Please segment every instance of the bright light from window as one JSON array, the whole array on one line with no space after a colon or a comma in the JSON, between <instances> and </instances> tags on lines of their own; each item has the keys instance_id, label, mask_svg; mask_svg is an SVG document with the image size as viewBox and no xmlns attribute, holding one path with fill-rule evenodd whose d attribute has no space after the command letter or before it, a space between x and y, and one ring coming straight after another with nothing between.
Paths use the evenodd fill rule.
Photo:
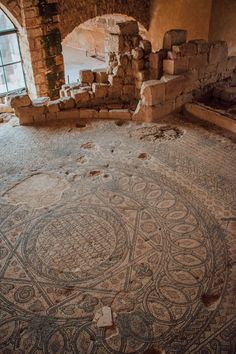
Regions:
<instances>
[{"instance_id":1,"label":"bright light from window","mask_svg":"<svg viewBox=\"0 0 236 354\"><path fill-rule=\"evenodd\" d=\"M25 88L25 80L23 72L22 63L17 33L16 29L13 24L3 11L0 8L0 95L4 95L10 92L20 90Z\"/></svg>"}]
</instances>

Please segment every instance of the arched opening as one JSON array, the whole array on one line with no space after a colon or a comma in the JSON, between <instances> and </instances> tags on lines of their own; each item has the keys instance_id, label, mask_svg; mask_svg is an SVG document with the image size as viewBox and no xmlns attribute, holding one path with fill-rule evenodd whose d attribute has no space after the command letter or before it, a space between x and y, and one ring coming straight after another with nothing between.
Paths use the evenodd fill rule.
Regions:
<instances>
[{"instance_id":1,"label":"arched opening","mask_svg":"<svg viewBox=\"0 0 236 354\"><path fill-rule=\"evenodd\" d=\"M66 36L62 43L64 62L66 83L74 83L78 81L80 70L106 70L108 62L108 55L105 44L106 34L114 31L117 23L133 20L133 18L126 15L114 14L110 15L105 15L93 18L76 27L71 33ZM146 29L139 23L140 35L144 38L146 38Z\"/></svg>"},{"instance_id":2,"label":"arched opening","mask_svg":"<svg viewBox=\"0 0 236 354\"><path fill-rule=\"evenodd\" d=\"M13 92L22 90L26 87L21 54L17 29L13 23L3 10L0 7L0 97L6 96L8 94Z\"/></svg>"}]
</instances>

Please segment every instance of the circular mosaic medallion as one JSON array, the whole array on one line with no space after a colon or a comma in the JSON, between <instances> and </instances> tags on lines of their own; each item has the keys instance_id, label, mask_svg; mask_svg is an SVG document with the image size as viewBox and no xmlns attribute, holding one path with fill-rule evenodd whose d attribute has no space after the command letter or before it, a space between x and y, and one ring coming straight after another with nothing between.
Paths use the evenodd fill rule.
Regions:
<instances>
[{"instance_id":1,"label":"circular mosaic medallion","mask_svg":"<svg viewBox=\"0 0 236 354\"><path fill-rule=\"evenodd\" d=\"M23 251L27 260L36 271L36 272L45 277L58 281L86 281L101 276L106 271L119 263L126 254L127 242L126 230L121 221L115 217L113 213L104 209L94 209L87 210L80 208L76 208L65 211L54 213L53 216L42 219L32 228L27 236L23 245Z\"/></svg>"},{"instance_id":2,"label":"circular mosaic medallion","mask_svg":"<svg viewBox=\"0 0 236 354\"><path fill-rule=\"evenodd\" d=\"M80 319L80 327L76 321L75 332L72 341L76 352L82 349L86 352L91 349L91 344L86 335L93 333L95 340L99 334L102 352L92 347L93 353L143 353L156 343L166 348L168 352L177 353L194 341L214 319L216 311L209 311L200 299L206 294L213 294L220 300L224 295L228 274L226 245L223 230L205 206L193 194L165 176L154 172L132 173L126 168L119 167L119 171L114 171L108 182L94 183L89 191L85 192L76 200L54 209L33 221L22 238L21 253L24 268L31 273L43 289L47 303L41 295L40 299L36 287L24 283L17 289L5 286L1 291L4 297L12 292L14 299L14 305L27 313L41 313L52 322L50 333L45 340L45 347L51 350L54 342L60 343L62 350L68 343L61 337L61 327L68 325L71 318ZM113 325L119 330L114 333L103 330L98 333L95 322L88 323L88 318L93 318L102 305L111 307L113 312L117 314ZM16 261L12 265L14 272L20 271ZM2 255L7 252L3 248Z\"/></svg>"}]
</instances>

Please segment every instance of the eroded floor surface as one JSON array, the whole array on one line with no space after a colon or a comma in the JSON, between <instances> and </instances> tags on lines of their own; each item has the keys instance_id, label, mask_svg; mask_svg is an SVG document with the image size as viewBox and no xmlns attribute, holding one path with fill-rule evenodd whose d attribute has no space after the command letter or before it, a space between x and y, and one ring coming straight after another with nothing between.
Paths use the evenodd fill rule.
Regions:
<instances>
[{"instance_id":1,"label":"eroded floor surface","mask_svg":"<svg viewBox=\"0 0 236 354\"><path fill-rule=\"evenodd\" d=\"M155 124L141 124L113 122L93 122L86 125L72 123L55 127L21 127L12 121L0 125L0 284L0 353L128 353L231 354L236 352L236 151L233 140L216 131L185 122L176 117L170 117L165 121ZM113 315L113 327L98 328L93 316L104 306L111 307Z\"/></svg>"}]
</instances>

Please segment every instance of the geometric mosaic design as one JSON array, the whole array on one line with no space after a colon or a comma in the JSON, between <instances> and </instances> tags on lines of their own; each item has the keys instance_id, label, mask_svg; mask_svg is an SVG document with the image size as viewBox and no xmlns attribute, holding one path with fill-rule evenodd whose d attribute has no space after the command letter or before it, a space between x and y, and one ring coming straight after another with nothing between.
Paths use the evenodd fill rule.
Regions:
<instances>
[{"instance_id":1,"label":"geometric mosaic design","mask_svg":"<svg viewBox=\"0 0 236 354\"><path fill-rule=\"evenodd\" d=\"M233 180L227 173L227 167L209 180L207 186L201 187L204 179L196 170L200 165L197 159L201 152L190 157L195 163L195 172L191 167L191 161L185 169L185 156L177 160L181 165L174 167L173 154L177 154L184 142L188 144L191 137L187 126L181 126L187 132L178 139L178 146L173 140L155 145L143 145L148 153L157 156L158 162L147 160L137 167L138 162L122 162L118 157L116 162L101 145L99 151L90 151L84 154L91 159L89 164L80 165L80 178L76 179L75 170L72 177L67 173L70 188L64 192L62 199L49 207L50 203L40 209L27 205L14 205L4 199L0 199L0 315L0 347L2 353L146 353L164 348L166 353L234 353L236 346L235 286L233 280L235 259L232 252L235 248L234 233L234 193L229 193L227 189ZM114 318L114 327L107 329L97 328L93 320L95 312L104 305L112 307ZM199 128L198 139L209 143L203 147L210 151L216 137ZM205 306L201 299L206 295L216 296L218 300L215 308ZM224 197L220 200L222 191L215 182L218 177L225 180ZM211 160L200 173L210 174ZM102 149L104 161L95 162ZM72 154L71 165L75 165L79 158ZM124 148L126 152L138 142L134 139L128 148ZM90 171L100 171L93 178ZM194 173L198 177L196 181L190 176ZM58 174L58 166L51 174ZM183 174L175 174L180 167ZM94 137L96 144L101 143Z\"/></svg>"}]
</instances>

